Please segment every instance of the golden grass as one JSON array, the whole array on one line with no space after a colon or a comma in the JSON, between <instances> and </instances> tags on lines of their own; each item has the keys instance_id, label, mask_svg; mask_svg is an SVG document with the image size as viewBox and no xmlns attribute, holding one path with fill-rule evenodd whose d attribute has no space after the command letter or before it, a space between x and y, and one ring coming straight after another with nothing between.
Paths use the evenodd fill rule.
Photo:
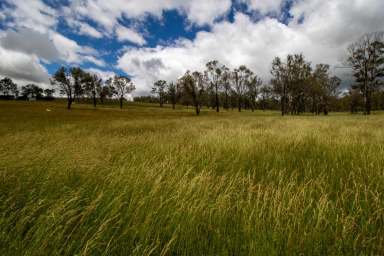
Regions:
<instances>
[{"instance_id":1,"label":"golden grass","mask_svg":"<svg viewBox=\"0 0 384 256\"><path fill-rule=\"evenodd\" d=\"M346 254L383 254L384 248L384 115L377 113L371 116L340 114L326 116L288 116L283 118L273 112L224 112L219 114L206 110L197 118L191 110L179 107L176 111L149 106L131 105L122 111L115 108L99 108L95 110L85 105L76 105L70 112L60 103L38 103L0 102L0 231L0 255L217 255Z\"/></svg>"}]
</instances>

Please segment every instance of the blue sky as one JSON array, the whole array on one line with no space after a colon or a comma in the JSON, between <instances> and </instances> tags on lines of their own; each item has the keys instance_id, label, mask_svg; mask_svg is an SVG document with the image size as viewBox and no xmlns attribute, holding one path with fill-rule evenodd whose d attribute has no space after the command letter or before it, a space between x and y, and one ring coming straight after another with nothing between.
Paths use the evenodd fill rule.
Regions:
<instances>
[{"instance_id":1,"label":"blue sky","mask_svg":"<svg viewBox=\"0 0 384 256\"><path fill-rule=\"evenodd\" d=\"M187 70L202 69L207 61L215 59L231 68L244 64L248 66L268 84L270 65L273 57L302 52L312 64L325 63L336 66L342 63L347 46L365 33L383 30L384 19L382 14L384 0L335 0L331 1L317 0L127 0L29 0L0 0L0 77L9 76L20 84L33 82L45 87L49 86L49 77L60 65L71 66L79 66L91 72L97 73L105 79L115 73L129 75L136 85L138 94L146 94L155 79L175 80ZM346 71L331 69L340 76L347 77Z\"/></svg>"}]
</instances>

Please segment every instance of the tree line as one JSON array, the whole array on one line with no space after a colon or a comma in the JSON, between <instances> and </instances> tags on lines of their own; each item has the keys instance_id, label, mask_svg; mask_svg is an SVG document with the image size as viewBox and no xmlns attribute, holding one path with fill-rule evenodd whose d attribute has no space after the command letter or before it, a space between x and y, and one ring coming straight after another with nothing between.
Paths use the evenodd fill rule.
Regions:
<instances>
[{"instance_id":1,"label":"tree line","mask_svg":"<svg viewBox=\"0 0 384 256\"><path fill-rule=\"evenodd\" d=\"M215 60L207 62L203 71L187 71L177 81L171 82L160 80L154 82L150 96L134 97L135 102L144 102L159 103L161 108L165 103L171 104L174 110L177 104L193 106L198 116L202 107L211 108L217 112L223 109L236 109L240 112L244 109L280 110L282 115L293 114L295 115L308 112L318 115L322 113L326 115L331 111L350 111L354 113L362 111L366 114L370 114L372 109L384 109L384 48L383 33L378 32L365 35L349 46L346 67L352 70L354 81L349 88L340 89L341 79L333 75L328 64L317 64L313 66L311 62L307 61L303 54L288 54L285 58L275 57L272 62L270 71L272 79L265 84L260 77L244 65L231 69ZM55 89L43 89L33 84L23 86L20 93L17 86L10 78L4 78L0 80L0 97L6 99L17 98L52 99L56 89L63 96L67 99L67 108L70 109L73 102L86 98L96 107L97 103L112 99L118 99L121 109L126 96L135 90L135 86L129 77L117 75L104 81L97 74L92 74L78 67L61 67L52 75L51 84Z\"/></svg>"},{"instance_id":2,"label":"tree line","mask_svg":"<svg viewBox=\"0 0 384 256\"><path fill-rule=\"evenodd\" d=\"M151 91L156 96L155 100L151 97L140 97L135 99L139 101L154 102L158 99L161 108L165 101L171 103L174 109L176 103L187 105L193 105L198 116L203 106L210 107L219 112L221 108L227 109L236 107L239 112L244 108L254 111L257 107L261 109L271 108L276 109L278 104L282 115L309 112L318 115L322 113L327 116L330 110L339 111L349 110L354 113L361 109L366 114L370 115L372 106L376 109L384 109L384 50L383 33L378 32L365 35L349 46L346 67L351 69L355 80L348 91L340 91L341 80L338 76L332 75L328 64L316 64L313 68L311 63L306 60L303 54L289 54L283 59L277 57L272 61L271 70L272 79L269 84L264 84L262 80L248 68L242 65L232 70L215 60L207 63L204 71L188 71L175 82L168 83L163 80L156 81Z\"/></svg>"}]
</instances>

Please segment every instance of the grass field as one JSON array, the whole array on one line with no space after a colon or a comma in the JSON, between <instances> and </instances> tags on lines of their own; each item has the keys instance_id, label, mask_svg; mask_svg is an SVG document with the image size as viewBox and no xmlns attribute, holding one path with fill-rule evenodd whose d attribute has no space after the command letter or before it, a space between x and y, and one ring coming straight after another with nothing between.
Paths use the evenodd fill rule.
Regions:
<instances>
[{"instance_id":1,"label":"grass field","mask_svg":"<svg viewBox=\"0 0 384 256\"><path fill-rule=\"evenodd\" d=\"M0 255L276 255L384 255L384 115L377 113L371 116L343 114L332 114L328 116L287 116L283 118L276 112L225 112L217 114L206 110L198 118L192 110L180 109L175 111L148 106L130 106L121 111L116 108L93 108L86 105L75 105L73 110L67 111L64 104L52 103L32 103L0 102Z\"/></svg>"}]
</instances>

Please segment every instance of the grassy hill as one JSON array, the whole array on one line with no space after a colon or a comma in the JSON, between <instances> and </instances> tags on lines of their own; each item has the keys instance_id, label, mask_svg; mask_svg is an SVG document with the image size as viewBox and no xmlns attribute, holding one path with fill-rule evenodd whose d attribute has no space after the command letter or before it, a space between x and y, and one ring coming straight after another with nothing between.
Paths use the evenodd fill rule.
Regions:
<instances>
[{"instance_id":1,"label":"grassy hill","mask_svg":"<svg viewBox=\"0 0 384 256\"><path fill-rule=\"evenodd\" d=\"M67 111L64 103L49 103L0 102L0 255L268 255L297 254L311 255L380 254L384 252L384 115L377 113L371 116L343 114L332 114L328 116L280 116L278 112L229 112L216 113L205 109L198 118L192 109L179 108L175 110L149 105L131 104L122 111L112 107L94 109L87 105L75 104L73 110Z\"/></svg>"}]
</instances>

